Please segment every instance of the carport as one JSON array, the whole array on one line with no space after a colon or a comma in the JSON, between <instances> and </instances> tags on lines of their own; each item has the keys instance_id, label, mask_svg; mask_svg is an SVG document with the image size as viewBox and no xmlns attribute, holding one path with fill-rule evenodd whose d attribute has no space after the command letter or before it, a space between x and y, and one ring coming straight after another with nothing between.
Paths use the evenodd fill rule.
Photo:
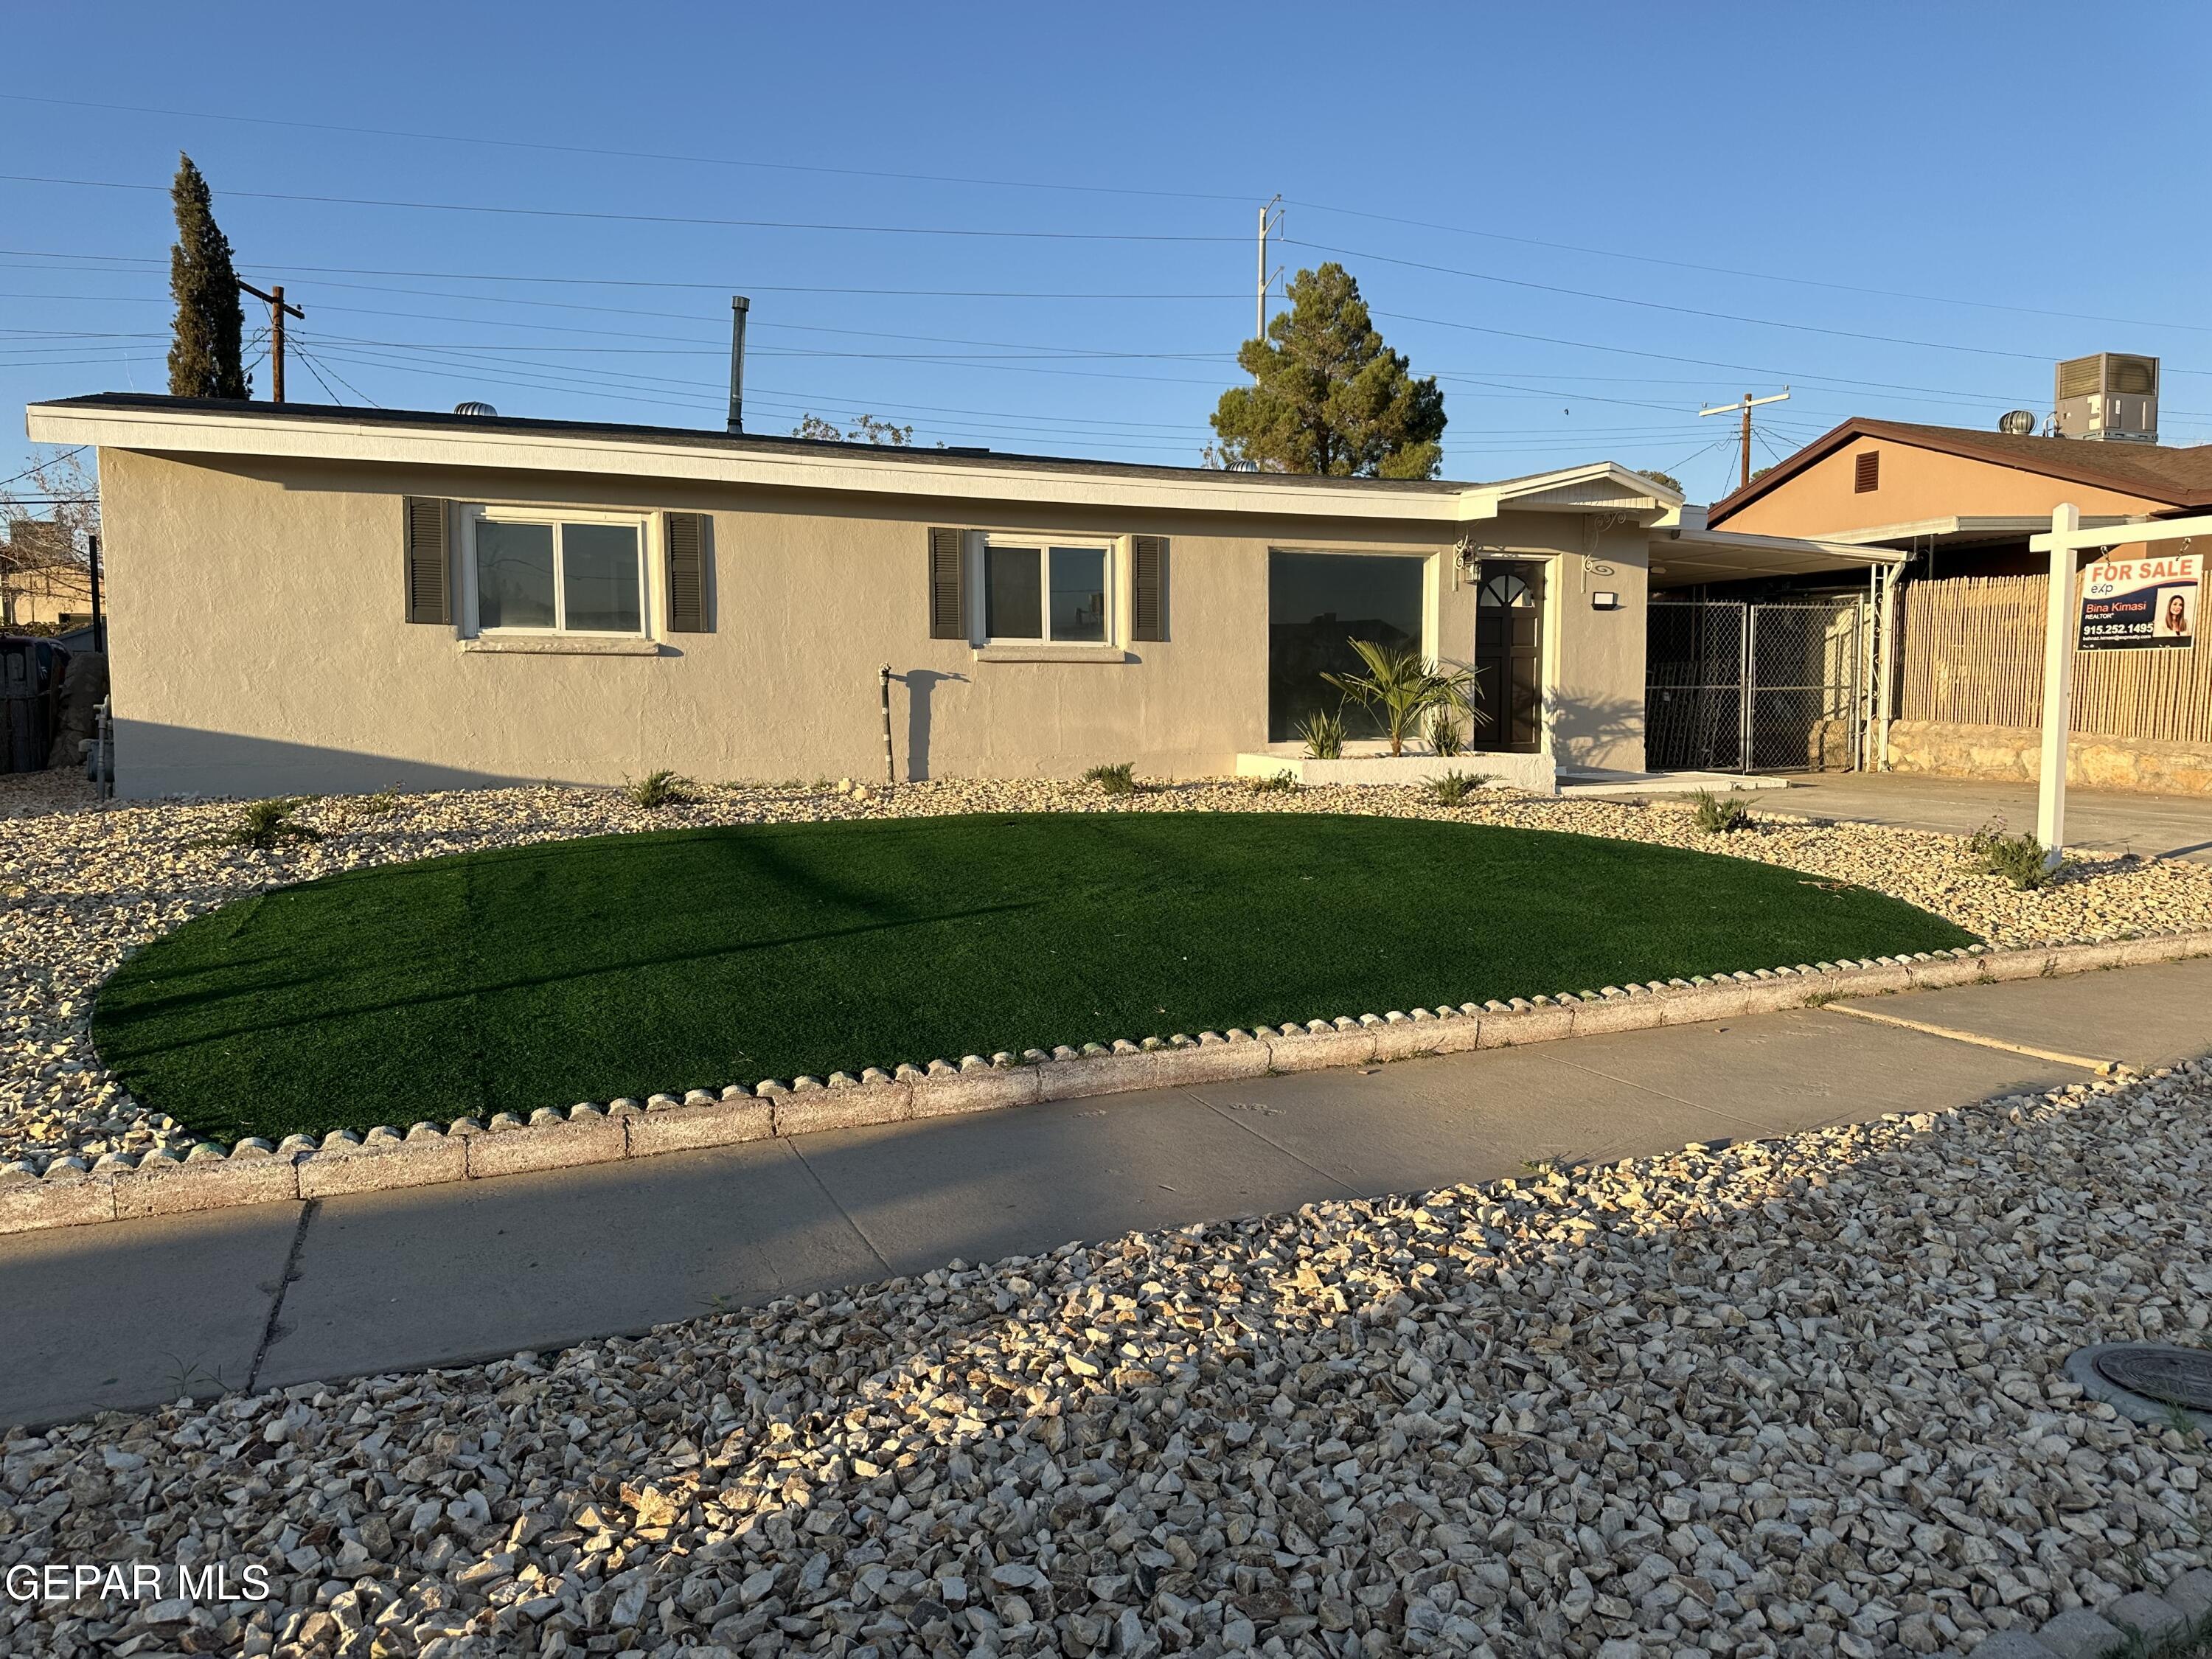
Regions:
<instances>
[{"instance_id":1,"label":"carport","mask_svg":"<svg viewBox=\"0 0 2212 1659\"><path fill-rule=\"evenodd\" d=\"M1650 529L1645 703L1647 764L1654 769L1741 772L1839 771L1877 769L1891 705L1895 574L1907 556L1895 549L1826 540L1709 530L1704 507L1686 505Z\"/></svg>"}]
</instances>

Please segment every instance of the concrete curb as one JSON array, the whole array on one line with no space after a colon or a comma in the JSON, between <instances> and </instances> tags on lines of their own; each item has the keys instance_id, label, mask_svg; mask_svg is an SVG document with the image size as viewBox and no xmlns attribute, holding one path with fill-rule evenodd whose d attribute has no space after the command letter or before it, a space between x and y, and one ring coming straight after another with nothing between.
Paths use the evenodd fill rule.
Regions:
<instances>
[{"instance_id":1,"label":"concrete curb","mask_svg":"<svg viewBox=\"0 0 2212 1659\"><path fill-rule=\"evenodd\" d=\"M1892 992L2042 977L2212 956L2212 930L1991 952L1980 945L1942 953L1788 966L1723 975L1312 1021L1302 1025L995 1054L792 1080L598 1103L451 1122L288 1137L281 1146L248 1139L228 1151L205 1142L181 1157L169 1152L53 1158L42 1172L22 1162L0 1167L0 1234L501 1176L874 1124L1007 1108L1109 1093L1334 1067L1732 1018Z\"/></svg>"}]
</instances>

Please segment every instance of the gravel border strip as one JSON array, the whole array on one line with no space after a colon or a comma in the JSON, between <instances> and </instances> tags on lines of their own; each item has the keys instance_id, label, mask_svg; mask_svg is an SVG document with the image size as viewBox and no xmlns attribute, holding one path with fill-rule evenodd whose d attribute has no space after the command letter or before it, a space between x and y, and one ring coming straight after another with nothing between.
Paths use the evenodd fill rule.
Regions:
<instances>
[{"instance_id":1,"label":"gravel border strip","mask_svg":"<svg viewBox=\"0 0 2212 1659\"><path fill-rule=\"evenodd\" d=\"M2124 1595L2096 1611L2084 1606L2063 1612L2045 1621L2033 1635L2016 1628L1991 1634L1971 1650L1974 1659L2148 1659L2154 1656L2183 1656L2203 1651L2199 1644L2212 1639L2212 1569L2197 1568L2178 1577L2161 1595L2142 1589Z\"/></svg>"},{"instance_id":2,"label":"gravel border strip","mask_svg":"<svg viewBox=\"0 0 2212 1659\"><path fill-rule=\"evenodd\" d=\"M185 1152L108 1153L90 1165L76 1156L0 1165L0 1235L281 1200L316 1199L570 1167L842 1128L1279 1073L1294 1073L1777 1012L1851 997L2049 976L2212 956L2212 929L2110 942L1992 951L1981 944L1942 952L1791 966L1504 1001L1424 1008L1263 1029L980 1056L798 1079L615 1102L436 1123L288 1137L280 1145L249 1139L228 1151L204 1142Z\"/></svg>"}]
</instances>

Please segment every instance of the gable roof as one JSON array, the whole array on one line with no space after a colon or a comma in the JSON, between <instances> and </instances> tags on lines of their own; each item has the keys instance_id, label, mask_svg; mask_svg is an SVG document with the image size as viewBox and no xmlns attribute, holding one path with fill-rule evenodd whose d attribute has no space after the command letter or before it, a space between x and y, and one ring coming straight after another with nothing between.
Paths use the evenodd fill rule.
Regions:
<instances>
[{"instance_id":1,"label":"gable roof","mask_svg":"<svg viewBox=\"0 0 2212 1659\"><path fill-rule=\"evenodd\" d=\"M1869 439L1898 442L2069 482L2131 494L2177 508L2212 506L2212 445L2188 447L2026 435L1853 417L1710 507L1707 521L1714 526L1851 442Z\"/></svg>"},{"instance_id":2,"label":"gable roof","mask_svg":"<svg viewBox=\"0 0 2212 1659\"><path fill-rule=\"evenodd\" d=\"M29 405L27 421L33 440L150 452L580 472L869 493L985 500L1457 522L1495 518L1502 508L1571 512L1628 511L1650 521L1676 504L1673 492L1619 464L1607 461L1486 483L1322 477L1007 453L970 448L916 448L640 425L313 404L106 393Z\"/></svg>"}]
</instances>

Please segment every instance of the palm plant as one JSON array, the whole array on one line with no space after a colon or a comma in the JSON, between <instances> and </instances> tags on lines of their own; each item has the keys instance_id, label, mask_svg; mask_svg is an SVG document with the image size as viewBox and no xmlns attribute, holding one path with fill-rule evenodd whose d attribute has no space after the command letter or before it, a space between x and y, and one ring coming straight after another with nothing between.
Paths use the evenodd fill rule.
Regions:
<instances>
[{"instance_id":1,"label":"palm plant","mask_svg":"<svg viewBox=\"0 0 2212 1659\"><path fill-rule=\"evenodd\" d=\"M1417 652L1355 639L1348 642L1365 666L1365 672L1353 676L1324 672L1321 677L1353 701L1376 712L1393 757L1402 756L1407 738L1419 731L1423 717L1440 711L1454 714L1472 712L1473 671L1422 658Z\"/></svg>"}]
</instances>

